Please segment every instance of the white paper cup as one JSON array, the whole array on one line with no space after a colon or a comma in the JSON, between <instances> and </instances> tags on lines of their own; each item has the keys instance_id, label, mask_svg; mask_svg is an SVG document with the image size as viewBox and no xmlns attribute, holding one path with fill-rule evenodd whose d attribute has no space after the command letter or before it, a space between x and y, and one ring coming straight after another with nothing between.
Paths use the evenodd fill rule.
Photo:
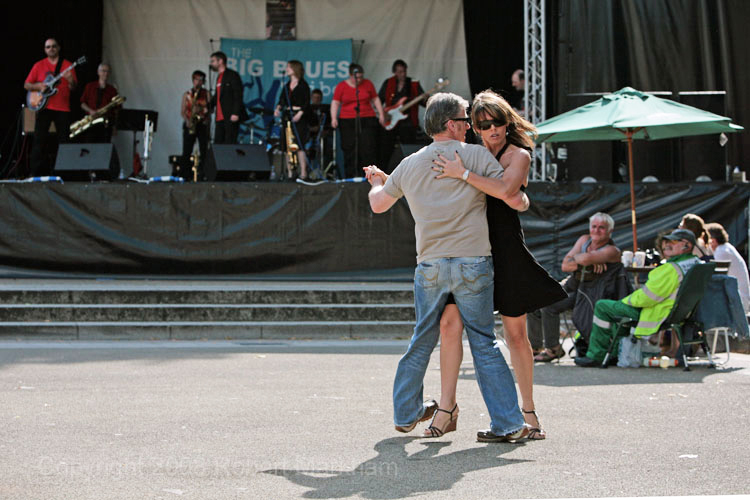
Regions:
<instances>
[{"instance_id":1,"label":"white paper cup","mask_svg":"<svg viewBox=\"0 0 750 500\"><path fill-rule=\"evenodd\" d=\"M641 251L636 251L633 257L633 267L644 267L645 265L645 260L646 256L645 252Z\"/></svg>"},{"instance_id":2,"label":"white paper cup","mask_svg":"<svg viewBox=\"0 0 750 500\"><path fill-rule=\"evenodd\" d=\"M622 252L621 260L622 264L626 267L630 267L633 263L633 252L628 250Z\"/></svg>"}]
</instances>

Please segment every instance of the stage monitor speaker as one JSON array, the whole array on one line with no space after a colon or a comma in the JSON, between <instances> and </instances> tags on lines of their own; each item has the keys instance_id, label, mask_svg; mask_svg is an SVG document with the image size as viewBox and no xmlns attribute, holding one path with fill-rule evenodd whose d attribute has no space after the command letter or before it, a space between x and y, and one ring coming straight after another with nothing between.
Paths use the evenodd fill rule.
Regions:
<instances>
[{"instance_id":1,"label":"stage monitor speaker","mask_svg":"<svg viewBox=\"0 0 750 500\"><path fill-rule=\"evenodd\" d=\"M719 134L686 137L678 139L679 161L680 169L678 177L681 181L694 182L698 176L708 176L714 181L725 181L727 156L726 155L726 147L721 147ZM682 103L726 117L726 91L702 91L700 92L679 92L679 100ZM735 139L733 134L727 134L730 141Z\"/></svg>"},{"instance_id":2,"label":"stage monitor speaker","mask_svg":"<svg viewBox=\"0 0 750 500\"><path fill-rule=\"evenodd\" d=\"M271 166L265 146L257 144L212 144L205 164L206 180L211 181L243 181L266 180L270 179Z\"/></svg>"},{"instance_id":3,"label":"stage monitor speaker","mask_svg":"<svg viewBox=\"0 0 750 500\"><path fill-rule=\"evenodd\" d=\"M109 143L90 143L74 144L66 143L59 146L53 174L61 177L66 181L88 181L117 179L120 171L118 156L113 144Z\"/></svg>"},{"instance_id":4,"label":"stage monitor speaker","mask_svg":"<svg viewBox=\"0 0 750 500\"><path fill-rule=\"evenodd\" d=\"M426 146L423 144L396 144L393 152L387 166L386 172L391 173L405 157L409 156Z\"/></svg>"}]
</instances>

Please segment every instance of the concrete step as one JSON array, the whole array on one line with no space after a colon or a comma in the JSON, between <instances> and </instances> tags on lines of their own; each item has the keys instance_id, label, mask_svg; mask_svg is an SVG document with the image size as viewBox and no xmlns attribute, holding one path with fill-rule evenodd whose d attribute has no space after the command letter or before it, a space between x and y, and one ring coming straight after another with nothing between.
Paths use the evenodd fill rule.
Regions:
<instances>
[{"instance_id":1,"label":"concrete step","mask_svg":"<svg viewBox=\"0 0 750 500\"><path fill-rule=\"evenodd\" d=\"M0 317L3 322L113 322L120 321L163 322L186 321L195 322L246 321L318 321L339 322L388 320L393 321L414 321L415 317L413 304L251 304L220 304L214 303L196 304L155 303L157 304L12 304L0 305Z\"/></svg>"},{"instance_id":2,"label":"concrete step","mask_svg":"<svg viewBox=\"0 0 750 500\"><path fill-rule=\"evenodd\" d=\"M413 303L413 292L409 290L293 290L243 290L168 289L164 290L148 289L138 290L102 288L93 290L6 290L0 289L0 304L153 304L160 303L183 304L282 304L286 303L303 304L366 304Z\"/></svg>"},{"instance_id":3,"label":"concrete step","mask_svg":"<svg viewBox=\"0 0 750 500\"><path fill-rule=\"evenodd\" d=\"M244 339L353 339L408 339L413 333L414 321L360 321L338 322L319 321L247 322L212 321L208 322L133 322L115 321L110 322L0 322L0 339L35 340L221 340Z\"/></svg>"},{"instance_id":4,"label":"concrete step","mask_svg":"<svg viewBox=\"0 0 750 500\"><path fill-rule=\"evenodd\" d=\"M105 280L14 279L0 281L0 335L9 338L101 339L211 339L328 338L409 338L413 332L414 316L412 284L405 282L358 283L354 282L303 282L164 280Z\"/></svg>"}]
</instances>

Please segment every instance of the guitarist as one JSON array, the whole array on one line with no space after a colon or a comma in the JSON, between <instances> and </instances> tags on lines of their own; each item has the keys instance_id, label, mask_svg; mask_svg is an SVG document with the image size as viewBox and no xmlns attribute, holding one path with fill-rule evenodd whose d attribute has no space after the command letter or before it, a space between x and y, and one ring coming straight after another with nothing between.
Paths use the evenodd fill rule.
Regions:
<instances>
[{"instance_id":1,"label":"guitarist","mask_svg":"<svg viewBox=\"0 0 750 500\"><path fill-rule=\"evenodd\" d=\"M31 155L31 176L50 175L53 165L45 165L43 150L49 139L49 130L51 122L55 123L56 132L59 143L68 142L70 123L70 93L77 85L75 69L70 69L57 84L57 93L49 97L46 106L36 113L35 129ZM25 81L24 88L28 91L43 91L47 85L43 83L48 74L55 75L59 74L71 66L71 62L60 57L60 45L56 39L50 38L45 41L44 49L47 57L35 63Z\"/></svg>"},{"instance_id":2,"label":"guitarist","mask_svg":"<svg viewBox=\"0 0 750 500\"><path fill-rule=\"evenodd\" d=\"M407 76L407 63L399 58L392 65L393 76L384 81L379 92L379 96L386 110L393 107L404 97L404 102L408 101L424 92L418 80L413 80ZM419 124L417 107L413 106L408 112L408 118L400 121L396 127L391 130L380 129L379 146L379 164L385 171L389 168L388 164L392 154L394 146L397 141L401 144L410 144L416 142L416 134ZM426 98L419 104L426 107Z\"/></svg>"}]
</instances>

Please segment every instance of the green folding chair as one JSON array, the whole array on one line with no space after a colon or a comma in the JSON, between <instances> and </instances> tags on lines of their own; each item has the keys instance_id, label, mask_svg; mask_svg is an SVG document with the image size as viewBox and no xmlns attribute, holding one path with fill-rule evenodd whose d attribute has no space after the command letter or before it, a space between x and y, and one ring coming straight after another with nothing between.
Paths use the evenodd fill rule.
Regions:
<instances>
[{"instance_id":1,"label":"green folding chair","mask_svg":"<svg viewBox=\"0 0 750 500\"><path fill-rule=\"evenodd\" d=\"M706 337L702 330L702 324L692 319L698 304L702 298L716 266L714 262L696 264L689 270L683 279L678 290L674 305L668 316L660 325L659 330L670 329L677 334L680 343L684 368L685 371L690 371L686 350L687 345L700 344L708 355L710 366L716 367L712 360ZM612 352L621 339L630 336L634 342L638 339L630 334L631 329L637 325L638 321L627 318L618 321L618 327L602 363L602 368L606 368L610 362Z\"/></svg>"}]
</instances>

